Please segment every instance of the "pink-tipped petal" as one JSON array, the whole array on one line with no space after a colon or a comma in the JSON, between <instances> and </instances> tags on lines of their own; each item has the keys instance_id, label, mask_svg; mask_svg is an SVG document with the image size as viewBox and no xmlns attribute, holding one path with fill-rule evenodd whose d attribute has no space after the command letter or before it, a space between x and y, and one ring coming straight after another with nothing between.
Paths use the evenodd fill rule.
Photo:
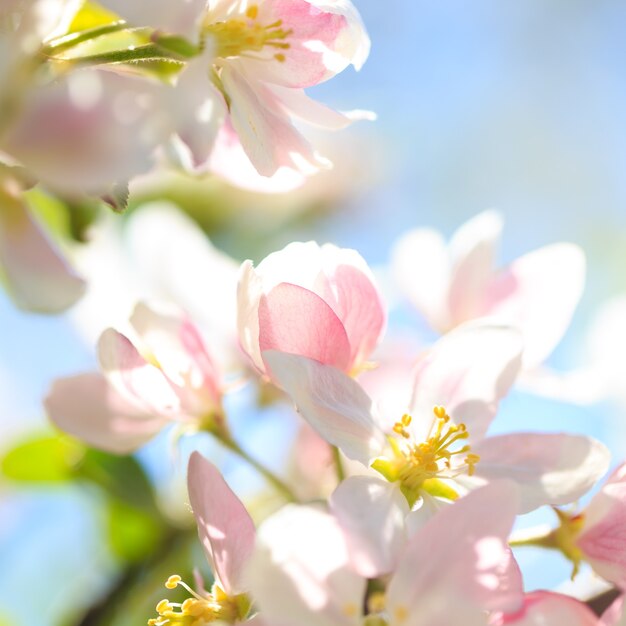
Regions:
<instances>
[{"instance_id":1,"label":"pink-tipped petal","mask_svg":"<svg viewBox=\"0 0 626 626\"><path fill-rule=\"evenodd\" d=\"M248 157L258 172L265 177L273 176L282 167L313 172L326 164L317 156L310 145L293 125L286 113L281 111L275 95L261 83L255 79L243 74L235 61L223 67L220 77L226 91L230 97L230 120Z\"/></svg>"},{"instance_id":2,"label":"pink-tipped petal","mask_svg":"<svg viewBox=\"0 0 626 626\"><path fill-rule=\"evenodd\" d=\"M208 559L213 566L216 576L228 595L240 593L245 590L243 571L253 551L255 538L255 529L254 524L245 507L226 483L218 469L198 452L194 452L190 458L188 472L188 486L190 502L197 522L199 536Z\"/></svg>"},{"instance_id":3,"label":"pink-tipped petal","mask_svg":"<svg viewBox=\"0 0 626 626\"><path fill-rule=\"evenodd\" d=\"M474 217L459 228L450 241L449 250L451 261L451 275L448 294L448 305L451 319L454 326L484 315L486 292L494 275L496 255L502 229L502 219L499 214L493 211L486 211Z\"/></svg>"},{"instance_id":4,"label":"pink-tipped petal","mask_svg":"<svg viewBox=\"0 0 626 626\"><path fill-rule=\"evenodd\" d=\"M113 329L107 329L102 334L98 343L98 354L100 365L105 376L115 389L130 402L143 404L147 412L157 415L174 411L180 406L180 400L168 381L159 369L145 360L129 340L123 335Z\"/></svg>"},{"instance_id":5,"label":"pink-tipped petal","mask_svg":"<svg viewBox=\"0 0 626 626\"><path fill-rule=\"evenodd\" d=\"M450 332L435 344L417 365L411 414L416 418L420 416L431 416L434 406L444 406L454 422L466 424L472 442L482 438L496 413L499 401L506 395L516 378L521 365L522 339L518 331L508 326L486 323L469 323ZM415 433L422 437L427 436L431 420L426 423L426 433Z\"/></svg>"},{"instance_id":6,"label":"pink-tipped petal","mask_svg":"<svg viewBox=\"0 0 626 626\"><path fill-rule=\"evenodd\" d=\"M342 323L348 338L350 346L350 363L357 367L367 359L377 345L386 324L386 310L380 294L368 272L364 273L357 265L347 264L338 264L327 286L328 291L322 293L325 300L331 304Z\"/></svg>"},{"instance_id":7,"label":"pink-tipped petal","mask_svg":"<svg viewBox=\"0 0 626 626\"><path fill-rule=\"evenodd\" d=\"M167 424L167 420L145 411L143 407L129 401L116 392L101 374L90 373L67 378L59 379L54 382L44 402L47 413L51 420L62 430L97 448L118 454L128 454L145 444Z\"/></svg>"},{"instance_id":8,"label":"pink-tipped petal","mask_svg":"<svg viewBox=\"0 0 626 626\"><path fill-rule=\"evenodd\" d=\"M523 256L515 261L495 279L488 293L487 311L490 316L495 316L522 329L525 344L524 357L524 367L539 365L549 355L565 333L583 291L585 279L585 256L577 245L563 243L547 246Z\"/></svg>"},{"instance_id":9,"label":"pink-tipped petal","mask_svg":"<svg viewBox=\"0 0 626 626\"><path fill-rule=\"evenodd\" d=\"M85 292L85 283L66 263L59 252L30 214L19 198L11 193L5 193L0 179L0 265L7 279L9 292L18 306L26 310L42 313L59 313L74 304Z\"/></svg>"},{"instance_id":10,"label":"pink-tipped petal","mask_svg":"<svg viewBox=\"0 0 626 626\"><path fill-rule=\"evenodd\" d=\"M271 290L268 294L261 297L258 311L259 319L259 345L261 351L272 350L300 355L343 370L350 366L350 343L343 324L327 303L316 294L302 287L286 283L282 283Z\"/></svg>"},{"instance_id":11,"label":"pink-tipped petal","mask_svg":"<svg viewBox=\"0 0 626 626\"><path fill-rule=\"evenodd\" d=\"M479 620L486 610L517 610L522 603L522 578L506 542L518 508L515 487L506 480L478 489L442 511L414 534L402 556L387 590L387 607L390 615L403 615L407 621L391 623L406 623L412 626L422 626L450 624L481 624Z\"/></svg>"},{"instance_id":12,"label":"pink-tipped petal","mask_svg":"<svg viewBox=\"0 0 626 626\"><path fill-rule=\"evenodd\" d=\"M329 514L313 507L288 505L266 520L259 530L257 544L247 572L247 577L252 594L258 604L260 611L269 624L320 626L359 626L362 622L362 605L366 581L351 569L350 559L343 534L336 520Z\"/></svg>"},{"instance_id":13,"label":"pink-tipped petal","mask_svg":"<svg viewBox=\"0 0 626 626\"><path fill-rule=\"evenodd\" d=\"M594 497L585 511L585 523L583 531L577 540L577 544L583 552L585 558L599 575L621 587L626 587L626 463L617 468L603 487Z\"/></svg>"},{"instance_id":14,"label":"pink-tipped petal","mask_svg":"<svg viewBox=\"0 0 626 626\"><path fill-rule=\"evenodd\" d=\"M263 357L269 368L273 379L284 389L294 402L298 411L325 440L338 447L350 458L368 466L372 459L380 455L384 449L386 441L382 431L377 427L371 414L372 402L359 384L339 370L304 357L272 351L262 353Z\"/></svg>"},{"instance_id":15,"label":"pink-tipped petal","mask_svg":"<svg viewBox=\"0 0 626 626\"><path fill-rule=\"evenodd\" d=\"M344 531L353 566L358 573L367 578L373 578L391 572L394 568L406 543L405 518L409 511L407 500L396 485L376 478L363 476L352 476L341 482L330 498L330 508Z\"/></svg>"},{"instance_id":16,"label":"pink-tipped petal","mask_svg":"<svg viewBox=\"0 0 626 626\"><path fill-rule=\"evenodd\" d=\"M489 622L489 626L601 626L599 621L590 608L583 603L571 597L561 594L543 591L538 591L527 594L524 598L523 606L519 611L506 615L497 615L492 617Z\"/></svg>"},{"instance_id":17,"label":"pink-tipped petal","mask_svg":"<svg viewBox=\"0 0 626 626\"><path fill-rule=\"evenodd\" d=\"M515 433L485 438L471 449L481 457L476 467L476 476L490 480L503 478L512 480L518 485L520 496L520 513L525 513L543 505L564 505L575 501L581 497L606 473L610 460L610 453L604 445L591 438L577 435L538 433Z\"/></svg>"}]
</instances>

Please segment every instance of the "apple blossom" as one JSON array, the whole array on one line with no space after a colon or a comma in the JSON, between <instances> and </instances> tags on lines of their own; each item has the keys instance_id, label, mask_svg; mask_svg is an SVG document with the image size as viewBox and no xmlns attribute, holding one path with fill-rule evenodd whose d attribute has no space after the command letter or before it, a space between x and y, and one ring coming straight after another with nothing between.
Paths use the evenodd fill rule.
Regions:
<instances>
[{"instance_id":1,"label":"apple blossom","mask_svg":"<svg viewBox=\"0 0 626 626\"><path fill-rule=\"evenodd\" d=\"M255 268L249 260L242 265L238 291L238 326L241 346L258 370L271 376L262 353L271 350L304 356L354 374L364 367L369 356L378 342L384 329L386 316L385 309L371 272L360 255L354 250L342 249L330 244L320 246L314 242L290 244L282 250L269 255Z\"/></svg>"},{"instance_id":2,"label":"apple blossom","mask_svg":"<svg viewBox=\"0 0 626 626\"><path fill-rule=\"evenodd\" d=\"M393 254L393 268L399 284L410 300L425 317L433 328L443 333L468 320L488 316L518 327L523 331L525 345L524 360L525 367L534 367L544 361L560 340L567 328L582 293L585 274L585 258L581 250L573 244L559 243L541 248L518 258L500 272L495 269L496 250L502 227L501 219L497 213L489 211L476 216L457 230L447 247L439 232L429 229L417 229L406 234L397 242Z\"/></svg>"},{"instance_id":3,"label":"apple blossom","mask_svg":"<svg viewBox=\"0 0 626 626\"><path fill-rule=\"evenodd\" d=\"M521 433L484 437L497 409L498 401L507 393L519 370L522 348L519 333L509 327L487 324L470 324L459 328L445 336L424 356L418 365L411 409L402 418L385 425L377 414L372 401L358 383L337 369L306 357L272 350L263 352L263 357L276 381L289 395L304 418L330 443L340 448L348 457L376 470L387 482L370 476L363 492L367 496L380 485L402 492L408 504L407 512L417 504L424 503L409 516L421 515L440 498L454 500L469 489L499 478L508 478L518 485L521 497L520 512L529 511L543 504L563 504L575 500L587 491L606 470L610 455L603 445L588 437L563 434ZM385 511L395 499L381 494L378 505ZM358 505L346 514L360 519ZM340 488L348 489L349 478Z\"/></svg>"},{"instance_id":4,"label":"apple blossom","mask_svg":"<svg viewBox=\"0 0 626 626\"><path fill-rule=\"evenodd\" d=\"M230 624L245 621L250 609L250 603L243 578L243 570L252 553L255 539L255 526L243 504L231 490L216 467L195 451L190 458L188 474L189 499L198 528L198 533L207 559L215 575L215 581L210 592L192 589L177 575L170 576L165 587L171 590L181 585L192 596L180 604L163 599L156 607L159 617L149 620L149 626L195 624L199 626L215 622Z\"/></svg>"},{"instance_id":5,"label":"apple blossom","mask_svg":"<svg viewBox=\"0 0 626 626\"><path fill-rule=\"evenodd\" d=\"M55 381L45 401L47 412L57 426L96 447L117 453L128 453L144 444L168 424L175 423L182 429L206 429L224 435L226 431L221 403L221 387L220 376L198 330L186 316L154 310L143 304L138 304L130 320L141 347L141 353L128 338L113 329L108 329L102 334L98 346L99 359L102 373L87 373Z\"/></svg>"},{"instance_id":6,"label":"apple blossom","mask_svg":"<svg viewBox=\"0 0 626 626\"><path fill-rule=\"evenodd\" d=\"M441 624L460 623L477 626L486 624L486 611L515 611L520 608L522 595L520 573L505 542L517 510L515 487L504 481L482 488L443 511L411 538L389 579L379 580L377 588L367 587L367 579L356 571L342 530L334 516L316 507L289 505L268 519L260 526L255 550L249 562L246 575L252 595L259 607L259 617L265 623L278 625L305 624L312 626L401 626L437 626Z\"/></svg>"},{"instance_id":7,"label":"apple blossom","mask_svg":"<svg viewBox=\"0 0 626 626\"><path fill-rule=\"evenodd\" d=\"M626 464L622 464L614 471L600 490L585 509L577 513L571 513L558 509L554 509L560 521L560 526L543 537L521 541L520 545L540 545L545 547L559 549L574 564L573 577L577 573L581 562L585 561L591 565L596 574L620 587L626 586Z\"/></svg>"},{"instance_id":8,"label":"apple blossom","mask_svg":"<svg viewBox=\"0 0 626 626\"><path fill-rule=\"evenodd\" d=\"M305 179L302 177L330 164L317 154L293 124L292 119L328 129L341 129L357 118L371 118L371 114L360 112L344 114L332 110L308 98L303 90L330 78L352 64L358 70L368 57L370 43L358 13L349 0L330 2L323 0L263 0L253 3L236 0L216 0L206 3L195 0L178 3L176 7L166 2L139 1L131 4L110 0L105 4L136 25L148 25L189 35L193 30L192 40L201 39L207 48L204 53L189 60L179 79L179 88L172 112L180 121L179 134L184 143L175 142L177 151L189 149L191 166L224 172L222 160L251 163L260 175L274 177L290 186Z\"/></svg>"}]
</instances>

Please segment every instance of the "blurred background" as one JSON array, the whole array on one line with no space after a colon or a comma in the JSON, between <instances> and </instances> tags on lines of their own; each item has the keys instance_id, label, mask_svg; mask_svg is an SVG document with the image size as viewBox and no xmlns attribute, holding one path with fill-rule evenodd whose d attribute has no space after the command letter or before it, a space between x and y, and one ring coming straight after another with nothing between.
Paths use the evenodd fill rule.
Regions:
<instances>
[{"instance_id":1,"label":"blurred background","mask_svg":"<svg viewBox=\"0 0 626 626\"><path fill-rule=\"evenodd\" d=\"M392 307L392 326L430 340L426 327L388 284L386 267L394 240L410 227L432 226L449 235L467 219L486 209L498 209L505 221L501 263L550 242L569 241L579 244L588 255L587 289L569 332L548 363L560 371L584 369L597 355L597 316L608 299L626 292L626 124L626 84L624 76L626 6L618 1L597 3L580 0L528 1L521 3L479 0L449 2L355 0L373 41L371 57L359 74L351 70L312 91L317 98L338 109L365 108L378 113L377 123L362 122L345 132L318 138L322 151L337 163L334 170L311 179L303 189L280 197L241 192L215 180L195 181L172 175L145 176L131 188L131 210L146 202L169 200L197 220L216 246L238 260L258 259L294 240L316 239L358 249L378 271ZM105 498L96 486L67 482L60 476L48 482L0 479L0 625L47 626L79 623L81 613L129 572L120 565L144 557L141 541L150 544L150 523L127 514L128 531L111 530ZM40 402L53 378L95 368L95 357L84 317L72 311L58 318L23 314L0 292L0 453L4 454L33 435L50 433ZM595 435L612 449L615 464L626 455L624 384L602 401L581 405L515 391L505 401L493 430L564 430ZM529 589L557 587L570 576L570 567L560 556L549 557L529 550L519 555ZM162 452L167 443L158 440L138 457L157 486L157 497L167 510L169 493L182 493L180 485L160 484L171 460ZM244 425L259 432L250 439L259 456L272 456L275 429L282 416L269 414ZM143 598L127 599L121 591L115 601L126 602L125 614L110 624L141 623L151 617L152 603ZM625 345L626 330L618 316L612 327L604 326L604 342ZM177 561L186 562L187 544L168 543L163 529L152 529ZM98 271L123 285L124 266L103 260ZM551 520L551 511L541 511L521 521L528 525ZM232 464L232 479L244 489L249 475ZM34 453L33 464L46 458L46 451ZM207 307L212 305L212 293L206 292ZM173 571L163 571L159 584Z\"/></svg>"}]
</instances>

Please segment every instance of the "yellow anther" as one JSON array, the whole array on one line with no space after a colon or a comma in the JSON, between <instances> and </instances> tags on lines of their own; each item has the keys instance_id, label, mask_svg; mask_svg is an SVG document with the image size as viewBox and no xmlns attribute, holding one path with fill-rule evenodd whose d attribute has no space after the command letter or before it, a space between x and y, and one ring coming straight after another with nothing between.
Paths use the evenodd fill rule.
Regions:
<instances>
[{"instance_id":1,"label":"yellow anther","mask_svg":"<svg viewBox=\"0 0 626 626\"><path fill-rule=\"evenodd\" d=\"M274 55L274 59L275 59L280 62L283 63L286 61L286 57L285 55L281 53L278 53Z\"/></svg>"},{"instance_id":2,"label":"yellow anther","mask_svg":"<svg viewBox=\"0 0 626 626\"><path fill-rule=\"evenodd\" d=\"M258 14L258 5L251 5L246 11L246 15L248 18L253 20L257 18Z\"/></svg>"},{"instance_id":3,"label":"yellow anther","mask_svg":"<svg viewBox=\"0 0 626 626\"><path fill-rule=\"evenodd\" d=\"M437 407L434 407L433 411L435 415L438 419L444 419L448 417L446 413L446 411L444 407L440 406L435 406Z\"/></svg>"},{"instance_id":4,"label":"yellow anther","mask_svg":"<svg viewBox=\"0 0 626 626\"><path fill-rule=\"evenodd\" d=\"M386 600L385 595L382 591L377 591L370 595L367 601L367 606L369 613L381 613L385 610L386 606Z\"/></svg>"},{"instance_id":5,"label":"yellow anther","mask_svg":"<svg viewBox=\"0 0 626 626\"><path fill-rule=\"evenodd\" d=\"M159 615L162 615L167 612L172 610L173 608L172 604L166 599L162 599L158 604L157 603L156 610Z\"/></svg>"},{"instance_id":6,"label":"yellow anther","mask_svg":"<svg viewBox=\"0 0 626 626\"><path fill-rule=\"evenodd\" d=\"M353 603L349 603L343 606L343 613L348 617L356 617L358 614L359 610L357 606Z\"/></svg>"},{"instance_id":7,"label":"yellow anther","mask_svg":"<svg viewBox=\"0 0 626 626\"><path fill-rule=\"evenodd\" d=\"M165 587L169 589L173 589L177 587L177 585L181 582L182 578L178 575L171 575L168 579L165 584Z\"/></svg>"},{"instance_id":8,"label":"yellow anther","mask_svg":"<svg viewBox=\"0 0 626 626\"><path fill-rule=\"evenodd\" d=\"M394 613L395 620L400 623L406 620L408 616L408 611L407 607L400 605L395 608Z\"/></svg>"}]
</instances>

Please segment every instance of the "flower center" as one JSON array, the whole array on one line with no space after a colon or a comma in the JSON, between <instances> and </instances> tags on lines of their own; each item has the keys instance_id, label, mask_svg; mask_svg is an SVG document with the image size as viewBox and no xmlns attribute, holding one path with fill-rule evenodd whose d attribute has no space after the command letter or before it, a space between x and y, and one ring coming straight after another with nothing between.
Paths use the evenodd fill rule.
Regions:
<instances>
[{"instance_id":1,"label":"flower center","mask_svg":"<svg viewBox=\"0 0 626 626\"><path fill-rule=\"evenodd\" d=\"M283 29L281 20L265 25L258 20L258 5L252 5L247 10L244 17L231 19L221 22L205 24L203 32L213 38L215 49L215 57L222 58L245 56L247 52L258 53L268 48L274 51L273 58L280 62L285 62L285 55L283 51L289 49L290 45L286 40L292 33L292 29Z\"/></svg>"},{"instance_id":2,"label":"flower center","mask_svg":"<svg viewBox=\"0 0 626 626\"><path fill-rule=\"evenodd\" d=\"M451 425L449 416L443 407L435 407L434 412L436 420L433 433L425 442L418 443L414 441L408 429L412 421L411 416L405 414L400 421L394 424L393 431L396 436L389 439L394 455L393 459L378 458L371 466L390 481L399 481L403 492L411 506L417 501L421 490L452 500L459 496L452 488L441 482L438 478L453 478L463 473L473 475L476 463L480 460L479 456L472 453L469 445L460 442L467 440L469 435L465 424ZM452 459L464 456L460 462Z\"/></svg>"},{"instance_id":3,"label":"flower center","mask_svg":"<svg viewBox=\"0 0 626 626\"><path fill-rule=\"evenodd\" d=\"M224 592L219 585L214 584L210 593L206 592L198 593L189 586L177 575L172 575L165 583L166 588L171 589L181 586L192 595L182 603L173 603L166 599L161 600L155 607L159 617L148 620L148 626L203 626L216 622L231 624L245 619L250 609L250 602L245 594L231 597Z\"/></svg>"}]
</instances>

